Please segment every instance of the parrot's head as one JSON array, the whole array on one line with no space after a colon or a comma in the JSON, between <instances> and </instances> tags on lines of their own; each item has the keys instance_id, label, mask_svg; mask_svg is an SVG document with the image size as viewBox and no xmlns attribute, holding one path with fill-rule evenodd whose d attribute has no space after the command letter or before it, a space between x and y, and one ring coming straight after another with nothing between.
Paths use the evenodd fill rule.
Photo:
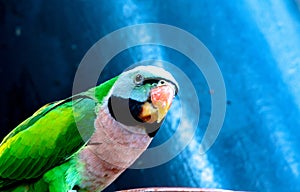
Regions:
<instances>
[{"instance_id":1,"label":"parrot's head","mask_svg":"<svg viewBox=\"0 0 300 192\"><path fill-rule=\"evenodd\" d=\"M120 75L112 88L108 101L109 112L115 120L125 125L132 126L137 126L145 129L148 135L152 137L154 136L171 106L173 99L178 91L178 84L174 78L170 73L159 67L151 66L140 66L124 72Z\"/></svg>"}]
</instances>

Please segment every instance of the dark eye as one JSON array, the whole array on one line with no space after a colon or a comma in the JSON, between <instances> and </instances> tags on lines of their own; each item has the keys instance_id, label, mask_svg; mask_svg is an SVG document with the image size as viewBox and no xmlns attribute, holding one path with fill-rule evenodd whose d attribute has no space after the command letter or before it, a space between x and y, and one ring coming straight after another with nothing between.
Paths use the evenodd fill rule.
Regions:
<instances>
[{"instance_id":1,"label":"dark eye","mask_svg":"<svg viewBox=\"0 0 300 192\"><path fill-rule=\"evenodd\" d=\"M142 75L138 74L135 76L134 83L137 85L141 85L143 83L144 79L144 77Z\"/></svg>"}]
</instances>

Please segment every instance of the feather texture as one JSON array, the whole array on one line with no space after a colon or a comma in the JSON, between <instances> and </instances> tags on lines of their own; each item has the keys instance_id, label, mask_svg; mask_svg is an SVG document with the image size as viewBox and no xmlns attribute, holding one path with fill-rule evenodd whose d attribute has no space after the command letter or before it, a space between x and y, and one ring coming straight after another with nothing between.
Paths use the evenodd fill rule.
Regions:
<instances>
[{"instance_id":1,"label":"feather texture","mask_svg":"<svg viewBox=\"0 0 300 192\"><path fill-rule=\"evenodd\" d=\"M72 155L85 145L86 141L94 132L94 121L96 117L97 107L108 93L117 78L114 78L86 92L64 100L48 104L44 106L14 129L0 144L0 191L11 188L10 186L20 183L20 181L29 183L33 180L40 179L48 171L56 167L69 160ZM84 132L80 131L78 127L85 127ZM55 170L57 172L62 171L63 166ZM54 178L56 176L55 172L50 172ZM45 186L40 183L46 182L42 181L36 186ZM18 187L14 190L18 191ZM34 191L40 191L38 189Z\"/></svg>"}]
</instances>

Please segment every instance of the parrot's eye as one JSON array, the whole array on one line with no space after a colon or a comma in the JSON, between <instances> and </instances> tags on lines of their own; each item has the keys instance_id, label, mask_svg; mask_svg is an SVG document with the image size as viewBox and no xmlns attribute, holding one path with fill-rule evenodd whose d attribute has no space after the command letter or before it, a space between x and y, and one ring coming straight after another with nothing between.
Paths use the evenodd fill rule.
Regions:
<instances>
[{"instance_id":1,"label":"parrot's eye","mask_svg":"<svg viewBox=\"0 0 300 192\"><path fill-rule=\"evenodd\" d=\"M144 80L144 77L142 75L138 74L135 76L134 83L137 85L139 85L143 84Z\"/></svg>"}]
</instances>

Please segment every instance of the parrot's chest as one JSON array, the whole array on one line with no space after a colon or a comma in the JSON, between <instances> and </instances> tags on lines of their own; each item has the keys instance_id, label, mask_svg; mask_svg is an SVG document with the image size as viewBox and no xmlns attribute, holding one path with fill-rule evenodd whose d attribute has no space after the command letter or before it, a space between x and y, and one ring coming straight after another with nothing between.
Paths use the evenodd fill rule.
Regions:
<instances>
[{"instance_id":1,"label":"parrot's chest","mask_svg":"<svg viewBox=\"0 0 300 192\"><path fill-rule=\"evenodd\" d=\"M82 149L79 154L79 159L83 165L84 168L81 170L82 180L80 188L84 188L90 191L98 191L106 187L113 181L126 169L143 153L151 142L151 138L146 133L142 133L139 128L131 127L127 127L115 121L109 114L108 109L104 107L99 110L99 114L96 119L94 124L95 126L95 132L92 136L86 147Z\"/></svg>"}]
</instances>

